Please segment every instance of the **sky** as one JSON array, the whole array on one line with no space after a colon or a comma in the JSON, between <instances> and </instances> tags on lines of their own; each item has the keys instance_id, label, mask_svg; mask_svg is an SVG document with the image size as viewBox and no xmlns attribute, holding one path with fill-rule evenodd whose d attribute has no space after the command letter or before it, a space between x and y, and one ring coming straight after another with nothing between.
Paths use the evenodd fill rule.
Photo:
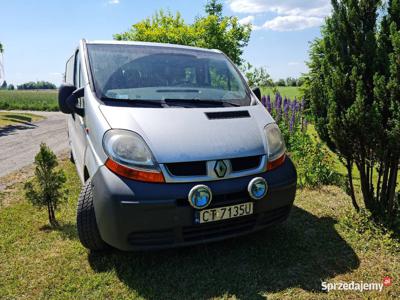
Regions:
<instances>
[{"instance_id":1,"label":"sky","mask_svg":"<svg viewBox=\"0 0 400 300\"><path fill-rule=\"evenodd\" d=\"M146 0L39 0L32 1L20 0L0 0L0 41L5 49L3 54L5 78L8 83L19 84L29 81L43 80L52 82L58 85L61 83L66 61L71 55L81 38L89 40L110 40L114 34L126 31L135 23L153 14L156 10L161 9L180 12L187 23L192 23L195 17L203 15L206 0ZM253 27L250 41L244 52L244 59L258 67L265 67L274 79L290 77L298 77L307 70L308 51L310 42L320 35L320 27L326 17L330 12L330 0L221 0L224 5L224 14L238 17L241 23L251 23Z\"/></svg>"}]
</instances>

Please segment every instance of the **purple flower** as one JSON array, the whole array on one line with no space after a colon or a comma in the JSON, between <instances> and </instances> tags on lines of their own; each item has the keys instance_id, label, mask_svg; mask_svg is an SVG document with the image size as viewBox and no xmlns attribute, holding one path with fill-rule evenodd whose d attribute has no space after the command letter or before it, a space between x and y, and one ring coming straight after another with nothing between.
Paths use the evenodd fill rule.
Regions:
<instances>
[{"instance_id":1,"label":"purple flower","mask_svg":"<svg viewBox=\"0 0 400 300\"><path fill-rule=\"evenodd\" d=\"M266 105L266 97L264 96L262 96L261 101L261 102L265 108Z\"/></svg>"},{"instance_id":2,"label":"purple flower","mask_svg":"<svg viewBox=\"0 0 400 300\"><path fill-rule=\"evenodd\" d=\"M266 106L269 113L273 112L272 111L272 105L270 96L268 94L266 101Z\"/></svg>"},{"instance_id":3,"label":"purple flower","mask_svg":"<svg viewBox=\"0 0 400 300\"><path fill-rule=\"evenodd\" d=\"M282 96L281 98L280 94L277 94L275 104L275 109L278 110L276 111L281 110L282 106Z\"/></svg>"},{"instance_id":4,"label":"purple flower","mask_svg":"<svg viewBox=\"0 0 400 300\"><path fill-rule=\"evenodd\" d=\"M289 128L290 132L293 132L294 127L295 123L296 117L295 111L293 111L291 117L290 123L289 124Z\"/></svg>"},{"instance_id":5,"label":"purple flower","mask_svg":"<svg viewBox=\"0 0 400 300\"><path fill-rule=\"evenodd\" d=\"M290 105L290 101L285 97L284 103L283 106L283 110L285 118L288 123L289 120L289 115Z\"/></svg>"}]
</instances>

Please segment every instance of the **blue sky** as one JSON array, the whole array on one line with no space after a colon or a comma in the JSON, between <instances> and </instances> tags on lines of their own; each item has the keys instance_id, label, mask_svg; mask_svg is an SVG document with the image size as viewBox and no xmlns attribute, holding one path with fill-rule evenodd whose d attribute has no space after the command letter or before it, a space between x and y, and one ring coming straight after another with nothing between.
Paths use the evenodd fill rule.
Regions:
<instances>
[{"instance_id":1,"label":"blue sky","mask_svg":"<svg viewBox=\"0 0 400 300\"><path fill-rule=\"evenodd\" d=\"M81 38L106 40L111 39L113 34L128 30L131 25L154 13L158 9L168 9L174 12L179 10L184 18L189 24L196 16L203 15L205 0L188 1L184 0L165 1L157 0L83 0L42 0L30 1L16 0L10 1L0 0L0 40L5 49L4 56L5 78L8 83L20 84L27 81L46 80L57 84L61 83L61 75L64 71L64 65ZM309 42L319 35L319 27L330 11L329 0L224 0L225 14L237 16L243 23L251 22L254 29L248 46L243 57L255 66L265 66L274 79L298 76L306 70L305 62L308 56Z\"/></svg>"}]
</instances>

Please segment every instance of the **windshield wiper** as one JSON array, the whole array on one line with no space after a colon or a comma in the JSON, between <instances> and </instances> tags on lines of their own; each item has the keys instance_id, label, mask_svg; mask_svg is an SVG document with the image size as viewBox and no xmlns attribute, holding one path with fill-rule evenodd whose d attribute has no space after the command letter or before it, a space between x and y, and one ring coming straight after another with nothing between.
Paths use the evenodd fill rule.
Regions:
<instances>
[{"instance_id":1,"label":"windshield wiper","mask_svg":"<svg viewBox=\"0 0 400 300\"><path fill-rule=\"evenodd\" d=\"M164 102L169 105L170 104L191 104L198 105L196 104L205 105L225 106L230 106L239 107L242 105L226 101L216 100L210 100L190 99L180 99L166 98L168 99L164 99Z\"/></svg>"},{"instance_id":2,"label":"windshield wiper","mask_svg":"<svg viewBox=\"0 0 400 300\"><path fill-rule=\"evenodd\" d=\"M135 106L138 105L143 106L163 107L166 105L160 100L152 100L132 99L123 99L106 97L102 97L101 100L105 102L109 105L112 105L116 103L124 103Z\"/></svg>"}]
</instances>

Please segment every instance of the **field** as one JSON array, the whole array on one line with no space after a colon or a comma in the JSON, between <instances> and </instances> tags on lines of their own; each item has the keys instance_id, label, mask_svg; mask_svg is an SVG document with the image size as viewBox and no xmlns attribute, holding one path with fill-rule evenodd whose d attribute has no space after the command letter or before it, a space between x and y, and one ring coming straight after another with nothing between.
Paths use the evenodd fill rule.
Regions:
<instances>
[{"instance_id":1,"label":"field","mask_svg":"<svg viewBox=\"0 0 400 300\"><path fill-rule=\"evenodd\" d=\"M213 244L167 251L127 253L116 251L105 253L90 253L79 244L75 227L75 207L80 185L73 165L65 159L60 164L67 174L69 194L68 201L57 215L61 227L53 230L48 227L46 211L39 212L24 200L22 187L24 179L0 194L0 298L105 299L259 299L263 297L270 299L324 299L393 298L400 293L399 277L400 271L400 243L352 212L349 198L339 188L327 186L317 190L299 190L289 221L284 225L248 236ZM395 283L390 287L384 287L382 292L372 291L332 291L328 293L321 291L321 282L337 283L342 282L373 282L381 283L384 276L391 276Z\"/></svg>"},{"instance_id":2,"label":"field","mask_svg":"<svg viewBox=\"0 0 400 300\"><path fill-rule=\"evenodd\" d=\"M0 90L0 109L9 110L26 110L49 111L57 111L58 109L57 90L15 90L11 91L7 90Z\"/></svg>"},{"instance_id":3,"label":"field","mask_svg":"<svg viewBox=\"0 0 400 300\"><path fill-rule=\"evenodd\" d=\"M301 99L303 95L304 94L300 91L299 87L276 87L277 91L278 90L282 97L287 97L291 99L293 99L296 97L298 98L296 99ZM272 88L269 87L265 87L261 89L263 95L270 95L272 98L274 95L274 93Z\"/></svg>"},{"instance_id":4,"label":"field","mask_svg":"<svg viewBox=\"0 0 400 300\"><path fill-rule=\"evenodd\" d=\"M33 121L34 122L44 119L44 117L33 114L28 113L0 112L0 128L3 127L11 125L17 125L26 124L30 125Z\"/></svg>"}]
</instances>

